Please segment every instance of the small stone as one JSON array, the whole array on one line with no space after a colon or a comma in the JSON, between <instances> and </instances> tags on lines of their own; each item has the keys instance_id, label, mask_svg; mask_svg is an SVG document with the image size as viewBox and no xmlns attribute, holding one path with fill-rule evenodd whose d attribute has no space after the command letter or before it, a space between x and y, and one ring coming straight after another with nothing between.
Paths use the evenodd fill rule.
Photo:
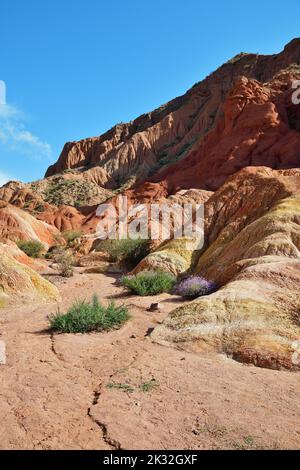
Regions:
<instances>
[{"instance_id":1,"label":"small stone","mask_svg":"<svg viewBox=\"0 0 300 470\"><path fill-rule=\"evenodd\" d=\"M162 305L158 303L152 303L149 308L148 311L155 312L153 311L158 311L162 309Z\"/></svg>"}]
</instances>

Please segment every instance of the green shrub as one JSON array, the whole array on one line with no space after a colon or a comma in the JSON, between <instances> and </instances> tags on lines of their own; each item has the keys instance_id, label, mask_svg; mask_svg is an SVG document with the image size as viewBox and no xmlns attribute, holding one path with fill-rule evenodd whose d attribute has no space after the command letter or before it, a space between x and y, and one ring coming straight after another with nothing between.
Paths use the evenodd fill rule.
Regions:
<instances>
[{"instance_id":1,"label":"green shrub","mask_svg":"<svg viewBox=\"0 0 300 470\"><path fill-rule=\"evenodd\" d=\"M72 246L76 240L82 236L83 232L81 231L74 230L70 230L68 231L64 231L62 235L68 246Z\"/></svg>"},{"instance_id":2,"label":"green shrub","mask_svg":"<svg viewBox=\"0 0 300 470\"><path fill-rule=\"evenodd\" d=\"M159 294L165 292L170 292L174 286L176 281L175 277L168 273L160 271L144 271L146 272L141 272L136 275L130 275L124 276L121 280L121 284L132 293L142 296L147 296Z\"/></svg>"},{"instance_id":3,"label":"green shrub","mask_svg":"<svg viewBox=\"0 0 300 470\"><path fill-rule=\"evenodd\" d=\"M131 393L135 391L134 387L127 383L120 383L112 382L107 384L107 389L112 389L121 390L127 393ZM159 387L160 384L154 379L149 380L151 381L144 382L138 387L138 391L143 392L150 392Z\"/></svg>"},{"instance_id":4,"label":"green shrub","mask_svg":"<svg viewBox=\"0 0 300 470\"><path fill-rule=\"evenodd\" d=\"M122 383L109 383L108 385L107 383L107 388L112 389L121 390L125 392L130 393L134 392L134 388L129 385L130 384Z\"/></svg>"},{"instance_id":5,"label":"green shrub","mask_svg":"<svg viewBox=\"0 0 300 470\"><path fill-rule=\"evenodd\" d=\"M60 247L54 246L52 247L50 247L48 251L44 254L44 258L47 260L51 260L55 258L54 257L57 251Z\"/></svg>"},{"instance_id":6,"label":"green shrub","mask_svg":"<svg viewBox=\"0 0 300 470\"><path fill-rule=\"evenodd\" d=\"M46 254L45 252L44 258L48 260L54 260L58 253L62 253L65 249L65 247L59 244L58 245L54 245L49 248L47 252Z\"/></svg>"},{"instance_id":7,"label":"green shrub","mask_svg":"<svg viewBox=\"0 0 300 470\"><path fill-rule=\"evenodd\" d=\"M74 257L70 252L62 248L58 248L53 252L52 257L53 261L58 265L58 268L61 276L66 277L72 277L74 273L75 258Z\"/></svg>"},{"instance_id":8,"label":"green shrub","mask_svg":"<svg viewBox=\"0 0 300 470\"><path fill-rule=\"evenodd\" d=\"M115 262L124 263L126 266L134 268L143 258L149 254L150 250L150 240L139 239L109 240L110 239L100 241L97 247L97 251L102 251L108 253L110 258L110 262Z\"/></svg>"},{"instance_id":9,"label":"green shrub","mask_svg":"<svg viewBox=\"0 0 300 470\"><path fill-rule=\"evenodd\" d=\"M141 392L150 392L154 389L158 387L159 387L159 383L154 379L151 379L150 381L142 383L139 388Z\"/></svg>"},{"instance_id":10,"label":"green shrub","mask_svg":"<svg viewBox=\"0 0 300 470\"><path fill-rule=\"evenodd\" d=\"M17 244L20 249L28 256L32 258L39 258L44 248L43 244L41 242L34 240L29 240L27 241L19 241Z\"/></svg>"},{"instance_id":11,"label":"green shrub","mask_svg":"<svg viewBox=\"0 0 300 470\"><path fill-rule=\"evenodd\" d=\"M58 313L49 317L51 329L66 333L82 333L94 331L107 331L119 328L129 319L128 309L124 306L118 306L113 302L109 303L108 307L105 307L100 304L96 295L95 295L92 302L81 301L76 303L64 314Z\"/></svg>"}]
</instances>

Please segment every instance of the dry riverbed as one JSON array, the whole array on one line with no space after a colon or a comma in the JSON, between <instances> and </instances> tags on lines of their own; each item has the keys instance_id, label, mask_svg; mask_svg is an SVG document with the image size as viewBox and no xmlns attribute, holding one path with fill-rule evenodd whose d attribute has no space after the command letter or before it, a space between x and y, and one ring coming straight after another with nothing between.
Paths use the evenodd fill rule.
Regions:
<instances>
[{"instance_id":1,"label":"dry riverbed","mask_svg":"<svg viewBox=\"0 0 300 470\"><path fill-rule=\"evenodd\" d=\"M122 289L115 284L115 277L98 274L82 274L78 269L74 277L65 281L55 276L51 279L60 289L62 297L60 304L34 304L14 305L0 310L0 340L6 343L7 363L0 366L0 449L223 449L300 448L300 374L267 370L239 364L222 355L198 355L153 343L149 337L151 331L181 301L168 295L146 298L124 295ZM90 299L95 292L105 302L112 298L129 306L131 317L127 324L118 331L80 335L53 334L48 331L48 316L59 308L62 312L77 299ZM159 312L147 312L150 303L159 301L163 307Z\"/></svg>"}]
</instances>

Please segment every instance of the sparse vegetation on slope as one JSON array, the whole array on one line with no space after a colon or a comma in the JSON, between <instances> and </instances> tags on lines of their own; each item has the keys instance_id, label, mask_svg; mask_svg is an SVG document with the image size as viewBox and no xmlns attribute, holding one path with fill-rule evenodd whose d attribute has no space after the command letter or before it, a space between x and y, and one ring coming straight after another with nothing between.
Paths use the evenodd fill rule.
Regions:
<instances>
[{"instance_id":1,"label":"sparse vegetation on slope","mask_svg":"<svg viewBox=\"0 0 300 470\"><path fill-rule=\"evenodd\" d=\"M83 235L83 232L78 230L68 230L70 231L65 231L62 235L68 246L73 246L74 242Z\"/></svg>"},{"instance_id":2,"label":"sparse vegetation on slope","mask_svg":"<svg viewBox=\"0 0 300 470\"><path fill-rule=\"evenodd\" d=\"M91 198L97 196L97 186L84 180L71 179L67 179L60 175L50 180L44 192L44 197L45 201L51 204L58 206L63 204L68 205L72 205L76 207L82 206L88 203Z\"/></svg>"},{"instance_id":3,"label":"sparse vegetation on slope","mask_svg":"<svg viewBox=\"0 0 300 470\"><path fill-rule=\"evenodd\" d=\"M102 203L111 195L111 191L105 189L94 182L81 176L81 175L71 171L72 172L63 172L62 174L34 182L28 185L28 189L44 201L55 206L67 205L77 207Z\"/></svg>"},{"instance_id":4,"label":"sparse vegetation on slope","mask_svg":"<svg viewBox=\"0 0 300 470\"><path fill-rule=\"evenodd\" d=\"M26 241L22 240L17 243L17 244L20 249L28 256L32 258L39 258L44 248L43 244L41 242L34 240L28 240Z\"/></svg>"}]
</instances>

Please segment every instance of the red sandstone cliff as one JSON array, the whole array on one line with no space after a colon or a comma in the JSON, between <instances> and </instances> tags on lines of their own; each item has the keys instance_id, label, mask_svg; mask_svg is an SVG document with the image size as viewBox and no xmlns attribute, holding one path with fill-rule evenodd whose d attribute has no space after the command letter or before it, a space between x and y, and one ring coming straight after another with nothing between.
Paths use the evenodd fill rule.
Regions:
<instances>
[{"instance_id":1,"label":"red sandstone cliff","mask_svg":"<svg viewBox=\"0 0 300 470\"><path fill-rule=\"evenodd\" d=\"M156 110L126 124L119 124L100 137L89 138L78 142L70 142L66 144L57 162L48 169L46 176L54 175L68 169L79 169L97 184L107 188L119 187L131 178L144 180L155 174L155 182L164 179L169 169L164 171L165 166L189 158L182 168L185 172L188 167L193 168L196 160L203 160L202 154L217 144L213 139L222 139L220 152L216 150L210 158L212 165L207 186L215 188L224 181L224 177L249 164L250 157L246 149L248 144L252 160L251 164L265 164L276 167L280 158L284 157L281 152L277 159L278 146L287 144L273 136L274 149L270 148L269 157L263 161L258 161L262 152L266 152L267 142L259 143L259 148L254 151L261 125L265 133L267 126L277 125L277 129L280 133L284 125L293 130L294 110L290 109L290 115L284 100L289 93L281 93L282 97L278 97L278 87L289 88L291 76L299 74L300 68L300 39L296 39L285 47L284 51L276 55L266 56L254 54L240 54L222 66L204 80L198 83L183 96L179 97ZM285 69L289 69L290 74L278 85L273 80L276 74ZM284 166L295 165L295 158L291 156L292 148L287 152L287 162ZM203 138L216 126L216 132L203 144ZM236 138L236 146L243 145L238 157L234 150ZM207 172L207 165L201 164L199 171ZM241 118L238 126L233 122L237 117ZM264 83L272 81L272 90ZM249 123L249 132L241 142ZM254 131L254 142L250 141L252 137ZM286 131L286 139L291 138ZM223 174L218 170L221 165ZM242 94L240 104L238 97ZM268 123L263 122L267 116ZM237 80L238 84L232 89ZM216 170L219 174L214 177ZM202 175L203 181L207 177ZM245 77L244 81L238 78Z\"/></svg>"}]
</instances>

